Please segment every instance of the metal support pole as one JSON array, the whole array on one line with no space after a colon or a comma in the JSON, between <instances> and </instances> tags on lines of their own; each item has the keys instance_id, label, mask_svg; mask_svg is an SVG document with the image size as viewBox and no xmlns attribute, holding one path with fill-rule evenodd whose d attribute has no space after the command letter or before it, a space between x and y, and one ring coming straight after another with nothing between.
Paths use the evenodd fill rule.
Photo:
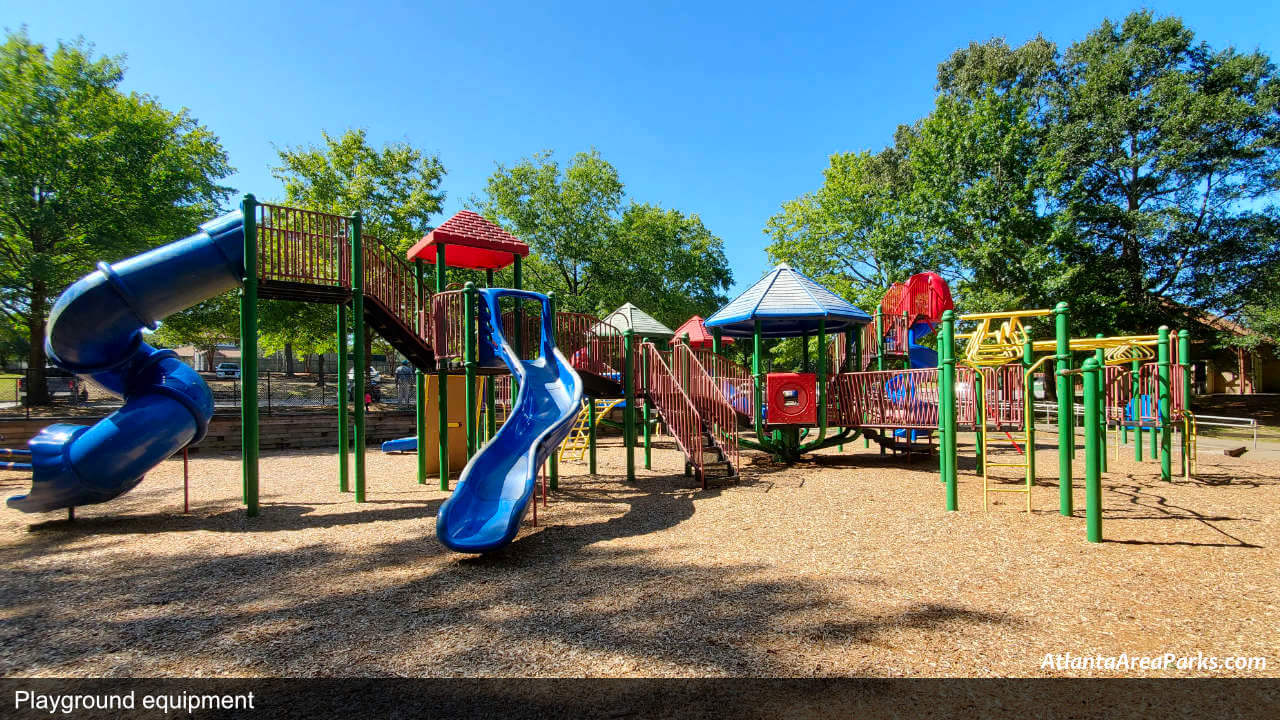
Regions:
<instances>
[{"instance_id":1,"label":"metal support pole","mask_svg":"<svg viewBox=\"0 0 1280 720\"><path fill-rule=\"evenodd\" d=\"M358 212L351 216L352 258L351 266L352 306L352 316L354 336L355 369L354 376L354 456L355 460L354 479L354 498L357 504L366 500L366 483L365 460L366 447L365 386L368 374L368 360L365 353L365 336L366 330L363 306L364 275L363 271L362 226L362 215Z\"/></svg>"},{"instance_id":2,"label":"metal support pole","mask_svg":"<svg viewBox=\"0 0 1280 720\"><path fill-rule=\"evenodd\" d=\"M802 350L802 358L801 373L808 373L810 370L810 364L809 357L810 353L809 349L810 341L810 336L808 332L804 332L801 336Z\"/></svg>"},{"instance_id":3,"label":"metal support pole","mask_svg":"<svg viewBox=\"0 0 1280 720\"><path fill-rule=\"evenodd\" d=\"M240 335L242 392L241 403L242 475L242 494L248 517L255 517L259 511L259 415L257 386L258 364L258 261L256 200L252 194L247 194L242 198L244 271L240 296Z\"/></svg>"},{"instance_id":4,"label":"metal support pole","mask_svg":"<svg viewBox=\"0 0 1280 720\"><path fill-rule=\"evenodd\" d=\"M1107 424L1105 354L1103 348L1096 348L1094 358L1100 369L1095 378L1098 388L1101 407L1101 411L1096 428L1102 450L1100 457L1101 471L1107 473L1108 465L1106 448L1107 438ZM1103 333L1099 333L1095 336L1100 339L1107 336Z\"/></svg>"},{"instance_id":5,"label":"metal support pole","mask_svg":"<svg viewBox=\"0 0 1280 720\"><path fill-rule=\"evenodd\" d=\"M651 404L647 397L644 403L642 419L643 427L644 469L652 469L652 436L651 426L652 422L651 413ZM647 353L641 360L642 369L641 374L646 380L649 376L649 363ZM627 412L631 412L628 407Z\"/></svg>"},{"instance_id":6,"label":"metal support pole","mask_svg":"<svg viewBox=\"0 0 1280 720\"><path fill-rule=\"evenodd\" d=\"M348 342L348 308L344 303L337 306L337 343L339 380L338 385L338 422L339 468L339 490L344 493L350 491L349 480L349 425L350 421L348 404L349 400L347 384L347 377L349 369Z\"/></svg>"},{"instance_id":7,"label":"metal support pole","mask_svg":"<svg viewBox=\"0 0 1280 720\"><path fill-rule=\"evenodd\" d=\"M466 415L465 422L467 441L467 456L469 460L474 455L478 446L478 429L476 419L476 372L478 363L476 353L477 330L476 321L476 306L478 294L473 282L466 282L464 294L464 349L465 393L464 406Z\"/></svg>"},{"instance_id":8,"label":"metal support pole","mask_svg":"<svg viewBox=\"0 0 1280 720\"><path fill-rule=\"evenodd\" d=\"M415 424L417 449L416 458L416 475L419 484L427 484L427 445L426 438L427 416L427 383L426 376L422 368L415 369ZM424 278L424 262L420 259L414 259L415 305L419 320L419 334L425 333L425 316L429 312L426 288Z\"/></svg>"},{"instance_id":9,"label":"metal support pole","mask_svg":"<svg viewBox=\"0 0 1280 720\"><path fill-rule=\"evenodd\" d=\"M557 343L556 333L557 307L557 300L554 292L548 292L548 304L551 317L544 319L553 346ZM559 448L553 448L549 458L549 486L551 490L558 490L558 468Z\"/></svg>"},{"instance_id":10,"label":"metal support pole","mask_svg":"<svg viewBox=\"0 0 1280 720\"><path fill-rule=\"evenodd\" d=\"M904 336L906 339L906 345L902 348L903 354L903 369L908 371L911 367L910 360L910 348L913 340L910 327L908 324L909 320L909 313L903 310L902 317L904 328Z\"/></svg>"},{"instance_id":11,"label":"metal support pole","mask_svg":"<svg viewBox=\"0 0 1280 720\"><path fill-rule=\"evenodd\" d=\"M1036 472L1036 452L1034 394L1034 378L1027 375L1026 371L1034 364L1034 353L1032 340L1029 338L1024 342L1022 354L1022 363L1024 370L1024 404L1025 450L1027 454L1027 471L1030 484L1034 484Z\"/></svg>"},{"instance_id":12,"label":"metal support pole","mask_svg":"<svg viewBox=\"0 0 1280 720\"><path fill-rule=\"evenodd\" d=\"M979 409L975 414L975 472L980 475L984 472L984 458L986 446L985 433L986 429L985 425L987 418L985 379L980 371L975 371L973 375L974 379L973 391L975 406Z\"/></svg>"},{"instance_id":13,"label":"metal support pole","mask_svg":"<svg viewBox=\"0 0 1280 720\"><path fill-rule=\"evenodd\" d=\"M1064 516L1071 516L1073 512L1072 481L1072 464L1074 453L1074 432L1073 428L1074 410L1074 384L1071 376L1062 373L1071 369L1069 306L1066 302L1059 302L1053 312L1055 318L1058 415L1060 514Z\"/></svg>"},{"instance_id":14,"label":"metal support pole","mask_svg":"<svg viewBox=\"0 0 1280 720\"><path fill-rule=\"evenodd\" d=\"M1100 416L1100 390L1098 376L1103 374L1096 358L1087 358L1083 364L1084 405L1086 473L1086 504L1087 538L1092 544L1102 541L1101 473L1101 455L1105 454L1105 450L1100 441L1100 434L1097 430Z\"/></svg>"},{"instance_id":15,"label":"metal support pole","mask_svg":"<svg viewBox=\"0 0 1280 720\"><path fill-rule=\"evenodd\" d=\"M1178 332L1178 360L1182 368L1182 410L1190 413L1192 404L1192 377L1194 368L1191 362L1190 347L1190 332L1184 329ZM1185 424L1181 433L1180 474L1187 478L1188 469L1195 463L1187 457L1191 447L1190 439ZM1191 466L1187 464L1191 462Z\"/></svg>"},{"instance_id":16,"label":"metal support pole","mask_svg":"<svg viewBox=\"0 0 1280 720\"><path fill-rule=\"evenodd\" d=\"M718 356L722 354L723 349L722 332L721 327L713 327L711 331L712 335L712 350L713 354Z\"/></svg>"},{"instance_id":17,"label":"metal support pole","mask_svg":"<svg viewBox=\"0 0 1280 720\"><path fill-rule=\"evenodd\" d=\"M437 391L438 451L438 471L441 491L449 491L449 423L448 400L448 357L442 358L437 354L436 365L438 386ZM445 244L436 244L435 277L436 294L443 293L447 284L447 265L445 255ZM440 318L447 324L448 318ZM438 354L443 349L436 348Z\"/></svg>"},{"instance_id":18,"label":"metal support pole","mask_svg":"<svg viewBox=\"0 0 1280 720\"><path fill-rule=\"evenodd\" d=\"M486 418L486 431L487 439L492 439L496 433L497 428L496 423L496 376L490 376L486 383L486 406L485 410ZM494 272L491 268L486 271L486 287L492 288L494 280Z\"/></svg>"},{"instance_id":19,"label":"metal support pole","mask_svg":"<svg viewBox=\"0 0 1280 720\"><path fill-rule=\"evenodd\" d=\"M626 480L635 481L635 469L634 446L635 442L634 413L636 398L634 382L634 329L628 328L623 332L624 358L623 377L625 406L623 415L624 419L624 443L626 455Z\"/></svg>"},{"instance_id":20,"label":"metal support pole","mask_svg":"<svg viewBox=\"0 0 1280 720\"><path fill-rule=\"evenodd\" d=\"M1161 479L1166 482L1171 482L1171 369L1169 336L1170 328L1163 324L1158 330L1159 343L1158 348L1158 409L1160 440L1160 459Z\"/></svg>"},{"instance_id":21,"label":"metal support pole","mask_svg":"<svg viewBox=\"0 0 1280 720\"><path fill-rule=\"evenodd\" d=\"M763 392L764 376L762 370L762 364L763 342L760 318L755 318L753 328L753 345L752 366L753 388L753 423L757 441L763 446L767 443L765 438L763 416Z\"/></svg>"},{"instance_id":22,"label":"metal support pole","mask_svg":"<svg viewBox=\"0 0 1280 720\"><path fill-rule=\"evenodd\" d=\"M1142 405L1140 376L1141 370L1141 363L1140 359L1133 359L1131 366L1131 405L1134 424L1135 448L1135 461L1143 461L1143 448L1144 436L1141 424L1142 418Z\"/></svg>"},{"instance_id":23,"label":"metal support pole","mask_svg":"<svg viewBox=\"0 0 1280 720\"><path fill-rule=\"evenodd\" d=\"M954 311L947 310L942 315L939 342L940 387L941 403L939 419L940 423L940 471L946 484L946 511L958 511L958 480L956 450L957 445L955 375Z\"/></svg>"},{"instance_id":24,"label":"metal support pole","mask_svg":"<svg viewBox=\"0 0 1280 720\"><path fill-rule=\"evenodd\" d=\"M596 402L594 398L588 398L588 420L589 426L588 430L589 444L589 473L593 475L597 474L597 440L596 417L597 413Z\"/></svg>"}]
</instances>

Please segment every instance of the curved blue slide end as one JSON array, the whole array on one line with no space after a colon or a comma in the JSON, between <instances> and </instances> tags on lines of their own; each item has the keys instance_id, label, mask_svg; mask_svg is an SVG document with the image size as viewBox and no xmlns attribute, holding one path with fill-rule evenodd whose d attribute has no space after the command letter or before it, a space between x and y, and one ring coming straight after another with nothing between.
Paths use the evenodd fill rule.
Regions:
<instances>
[{"instance_id":1,"label":"curved blue slide end","mask_svg":"<svg viewBox=\"0 0 1280 720\"><path fill-rule=\"evenodd\" d=\"M502 548L515 538L533 495L537 474L545 461L567 437L580 410L583 393L582 380L556 346L552 336L550 300L543 294L510 289L480 289L481 338L488 337L494 351L507 365L520 384L511 414L490 442L483 447L466 466L452 495L439 509L436 527L438 540L453 551L468 553L482 553ZM531 361L522 361L503 336L499 302L500 297L518 297L542 303L541 356Z\"/></svg>"},{"instance_id":2,"label":"curved blue slide end","mask_svg":"<svg viewBox=\"0 0 1280 720\"><path fill-rule=\"evenodd\" d=\"M109 501L132 489L152 467L204 435L213 413L212 395L206 383L172 351L154 348L143 341L142 328L155 329L162 318L240 285L243 273L243 216L237 211L200 226L202 232L112 265L105 263L67 289L52 307L45 345L51 362L125 399L123 407L91 427L60 423L45 428L28 442L33 475L31 491L8 499L7 506L26 512L42 512Z\"/></svg>"},{"instance_id":3,"label":"curved blue slide end","mask_svg":"<svg viewBox=\"0 0 1280 720\"><path fill-rule=\"evenodd\" d=\"M410 436L408 437L400 438L386 441L382 443L381 448L382 452L386 453L401 452L417 452L417 436Z\"/></svg>"}]
</instances>

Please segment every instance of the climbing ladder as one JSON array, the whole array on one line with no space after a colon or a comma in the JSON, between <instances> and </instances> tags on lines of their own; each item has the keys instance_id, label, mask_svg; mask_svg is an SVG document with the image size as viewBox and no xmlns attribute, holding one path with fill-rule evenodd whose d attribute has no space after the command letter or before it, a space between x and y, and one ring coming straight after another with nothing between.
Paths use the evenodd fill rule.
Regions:
<instances>
[{"instance_id":1,"label":"climbing ladder","mask_svg":"<svg viewBox=\"0 0 1280 720\"><path fill-rule=\"evenodd\" d=\"M595 408L594 425L598 425L603 418L625 400L619 399L604 400L600 399L584 399L579 413L569 436L561 446L559 452L559 458L562 462L567 461L582 461L586 458L590 444L590 437L593 426L591 419L591 407L590 403L594 402Z\"/></svg>"},{"instance_id":2,"label":"climbing ladder","mask_svg":"<svg viewBox=\"0 0 1280 720\"><path fill-rule=\"evenodd\" d=\"M1026 512L1031 513L1031 490L1034 483L1034 438L1029 420L1031 412L1030 395L1026 390L1030 376L1048 358L1047 356L1027 369L1017 362L993 367L973 367L971 394L977 401L975 426L982 466L984 512L988 509L990 493L1023 493L1026 497ZM1023 471L1024 482L1021 486L993 485L989 469L993 467L1019 468ZM1007 462L1008 454L992 455L992 432L1003 433L1020 459ZM1021 431L1023 443L1021 447L1012 433Z\"/></svg>"}]
</instances>

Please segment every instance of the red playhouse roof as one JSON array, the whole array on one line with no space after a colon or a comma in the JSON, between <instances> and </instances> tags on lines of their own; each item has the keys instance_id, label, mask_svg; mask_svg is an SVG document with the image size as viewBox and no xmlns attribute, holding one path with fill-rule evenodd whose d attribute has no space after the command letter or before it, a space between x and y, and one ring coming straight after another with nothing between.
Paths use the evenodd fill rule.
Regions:
<instances>
[{"instance_id":1,"label":"red playhouse roof","mask_svg":"<svg viewBox=\"0 0 1280 720\"><path fill-rule=\"evenodd\" d=\"M526 257L529 253L529 245L473 211L462 210L425 236L408 251L407 256L410 261L420 259L433 265L436 261L437 246L444 246L446 266L465 269L499 269L513 264L515 256Z\"/></svg>"},{"instance_id":2,"label":"red playhouse roof","mask_svg":"<svg viewBox=\"0 0 1280 720\"><path fill-rule=\"evenodd\" d=\"M688 334L690 347L697 349L710 349L713 344L713 336L707 329L701 316L694 315L676 330L672 343L682 339L683 335ZM722 337L722 343L731 344L735 341L732 337Z\"/></svg>"},{"instance_id":3,"label":"red playhouse roof","mask_svg":"<svg viewBox=\"0 0 1280 720\"><path fill-rule=\"evenodd\" d=\"M894 283L886 294L881 304L881 311L887 315L900 315L906 312L909 317L909 325L913 325L923 320L932 325L938 324L943 312L954 307L948 284L940 275L932 272L924 272L912 276L904 283Z\"/></svg>"}]
</instances>

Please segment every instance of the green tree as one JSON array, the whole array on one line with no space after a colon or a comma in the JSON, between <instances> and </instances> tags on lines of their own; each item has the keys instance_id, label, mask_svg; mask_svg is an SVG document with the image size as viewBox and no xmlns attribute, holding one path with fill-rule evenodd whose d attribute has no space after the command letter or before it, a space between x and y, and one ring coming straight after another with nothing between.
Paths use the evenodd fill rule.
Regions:
<instances>
[{"instance_id":1,"label":"green tree","mask_svg":"<svg viewBox=\"0 0 1280 720\"><path fill-rule=\"evenodd\" d=\"M609 269L600 261L608 252L606 244L611 235L623 199L624 189L615 168L594 150L575 155L563 171L550 151L538 153L509 167L499 165L487 181L484 198L471 198L470 205L526 242L535 256L526 264L527 286L545 292L556 291L563 309L584 312L596 312L602 283L607 281Z\"/></svg>"},{"instance_id":2,"label":"green tree","mask_svg":"<svg viewBox=\"0 0 1280 720\"><path fill-rule=\"evenodd\" d=\"M391 143L377 149L369 145L364 129L352 129L336 137L322 132L323 145L278 150L280 165L272 169L274 176L284 183L286 205L343 215L362 212L364 237L379 240L400 257L428 230L430 217L441 212L445 196L440 186L446 171L437 155L427 153L404 142ZM333 311L295 302L271 301L264 303L261 319L266 346L294 351L293 344L320 353L318 348L337 349L325 339L335 335ZM366 331L366 355L372 346L373 331Z\"/></svg>"},{"instance_id":3,"label":"green tree","mask_svg":"<svg viewBox=\"0 0 1280 720\"><path fill-rule=\"evenodd\" d=\"M195 350L206 354L207 361L211 363L218 344L237 344L239 340L239 311L238 290L232 290L174 314L165 319L152 337L152 343L166 347L174 347L191 344Z\"/></svg>"},{"instance_id":4,"label":"green tree","mask_svg":"<svg viewBox=\"0 0 1280 720\"><path fill-rule=\"evenodd\" d=\"M231 191L217 182L232 171L217 138L184 110L171 112L150 96L119 91L124 70L121 57L94 57L91 45L82 40L60 44L51 54L22 31L8 35L0 50L0 257L0 311L23 330L29 339L28 363L36 376L30 384L32 402L47 402L42 374L46 361L43 339L49 308L56 293L92 268L94 261L119 259L190 233L197 224L215 213Z\"/></svg>"},{"instance_id":5,"label":"green tree","mask_svg":"<svg viewBox=\"0 0 1280 720\"><path fill-rule=\"evenodd\" d=\"M913 187L909 168L898 146L875 154L867 152L833 154L819 190L788 202L768 221L765 232L773 238L767 250L772 262L784 261L866 310L878 305L889 285L915 272L938 268L937 248L920 234L915 220L905 207Z\"/></svg>"},{"instance_id":6,"label":"green tree","mask_svg":"<svg viewBox=\"0 0 1280 720\"><path fill-rule=\"evenodd\" d=\"M563 169L550 151L536 154L509 167L500 165L487 182L484 198L473 197L469 205L531 245L531 253L524 265L524 287L542 292L556 292L563 310L600 315L630 301L669 325L679 324L694 314L708 314L724 300L722 293L733 282L721 239L708 230L698 215L625 200L624 187L615 168L594 150L576 154ZM510 270L499 273L495 283L510 283Z\"/></svg>"},{"instance_id":7,"label":"green tree","mask_svg":"<svg viewBox=\"0 0 1280 720\"><path fill-rule=\"evenodd\" d=\"M1109 20L1067 50L1050 91L1051 104L1046 162L1057 199L1061 228L1091 246L1089 274L1110 287L1113 312L1123 329L1146 327L1169 314L1168 298L1199 310L1236 312L1280 256L1274 198L1280 182L1280 90L1270 58L1258 51L1216 50L1197 40L1181 20L1141 11L1131 14L1118 24Z\"/></svg>"},{"instance_id":8,"label":"green tree","mask_svg":"<svg viewBox=\"0 0 1280 720\"><path fill-rule=\"evenodd\" d=\"M437 155L427 153L405 142L393 142L376 149L368 143L366 130L350 129L336 137L322 131L323 144L294 148L277 149L280 162L271 172L285 186L285 204L344 216L360 211L363 217L363 233L378 240L400 253L407 251L426 231L431 217L442 212L445 193L439 188L446 171Z\"/></svg>"},{"instance_id":9,"label":"green tree","mask_svg":"<svg viewBox=\"0 0 1280 720\"><path fill-rule=\"evenodd\" d=\"M599 283L596 298L596 311L608 312L630 301L673 329L695 314L707 316L727 300L724 294L733 282L722 240L707 229L699 216L647 204L631 203L623 212L611 233L611 241L604 246L599 262L608 269L607 280Z\"/></svg>"}]
</instances>

